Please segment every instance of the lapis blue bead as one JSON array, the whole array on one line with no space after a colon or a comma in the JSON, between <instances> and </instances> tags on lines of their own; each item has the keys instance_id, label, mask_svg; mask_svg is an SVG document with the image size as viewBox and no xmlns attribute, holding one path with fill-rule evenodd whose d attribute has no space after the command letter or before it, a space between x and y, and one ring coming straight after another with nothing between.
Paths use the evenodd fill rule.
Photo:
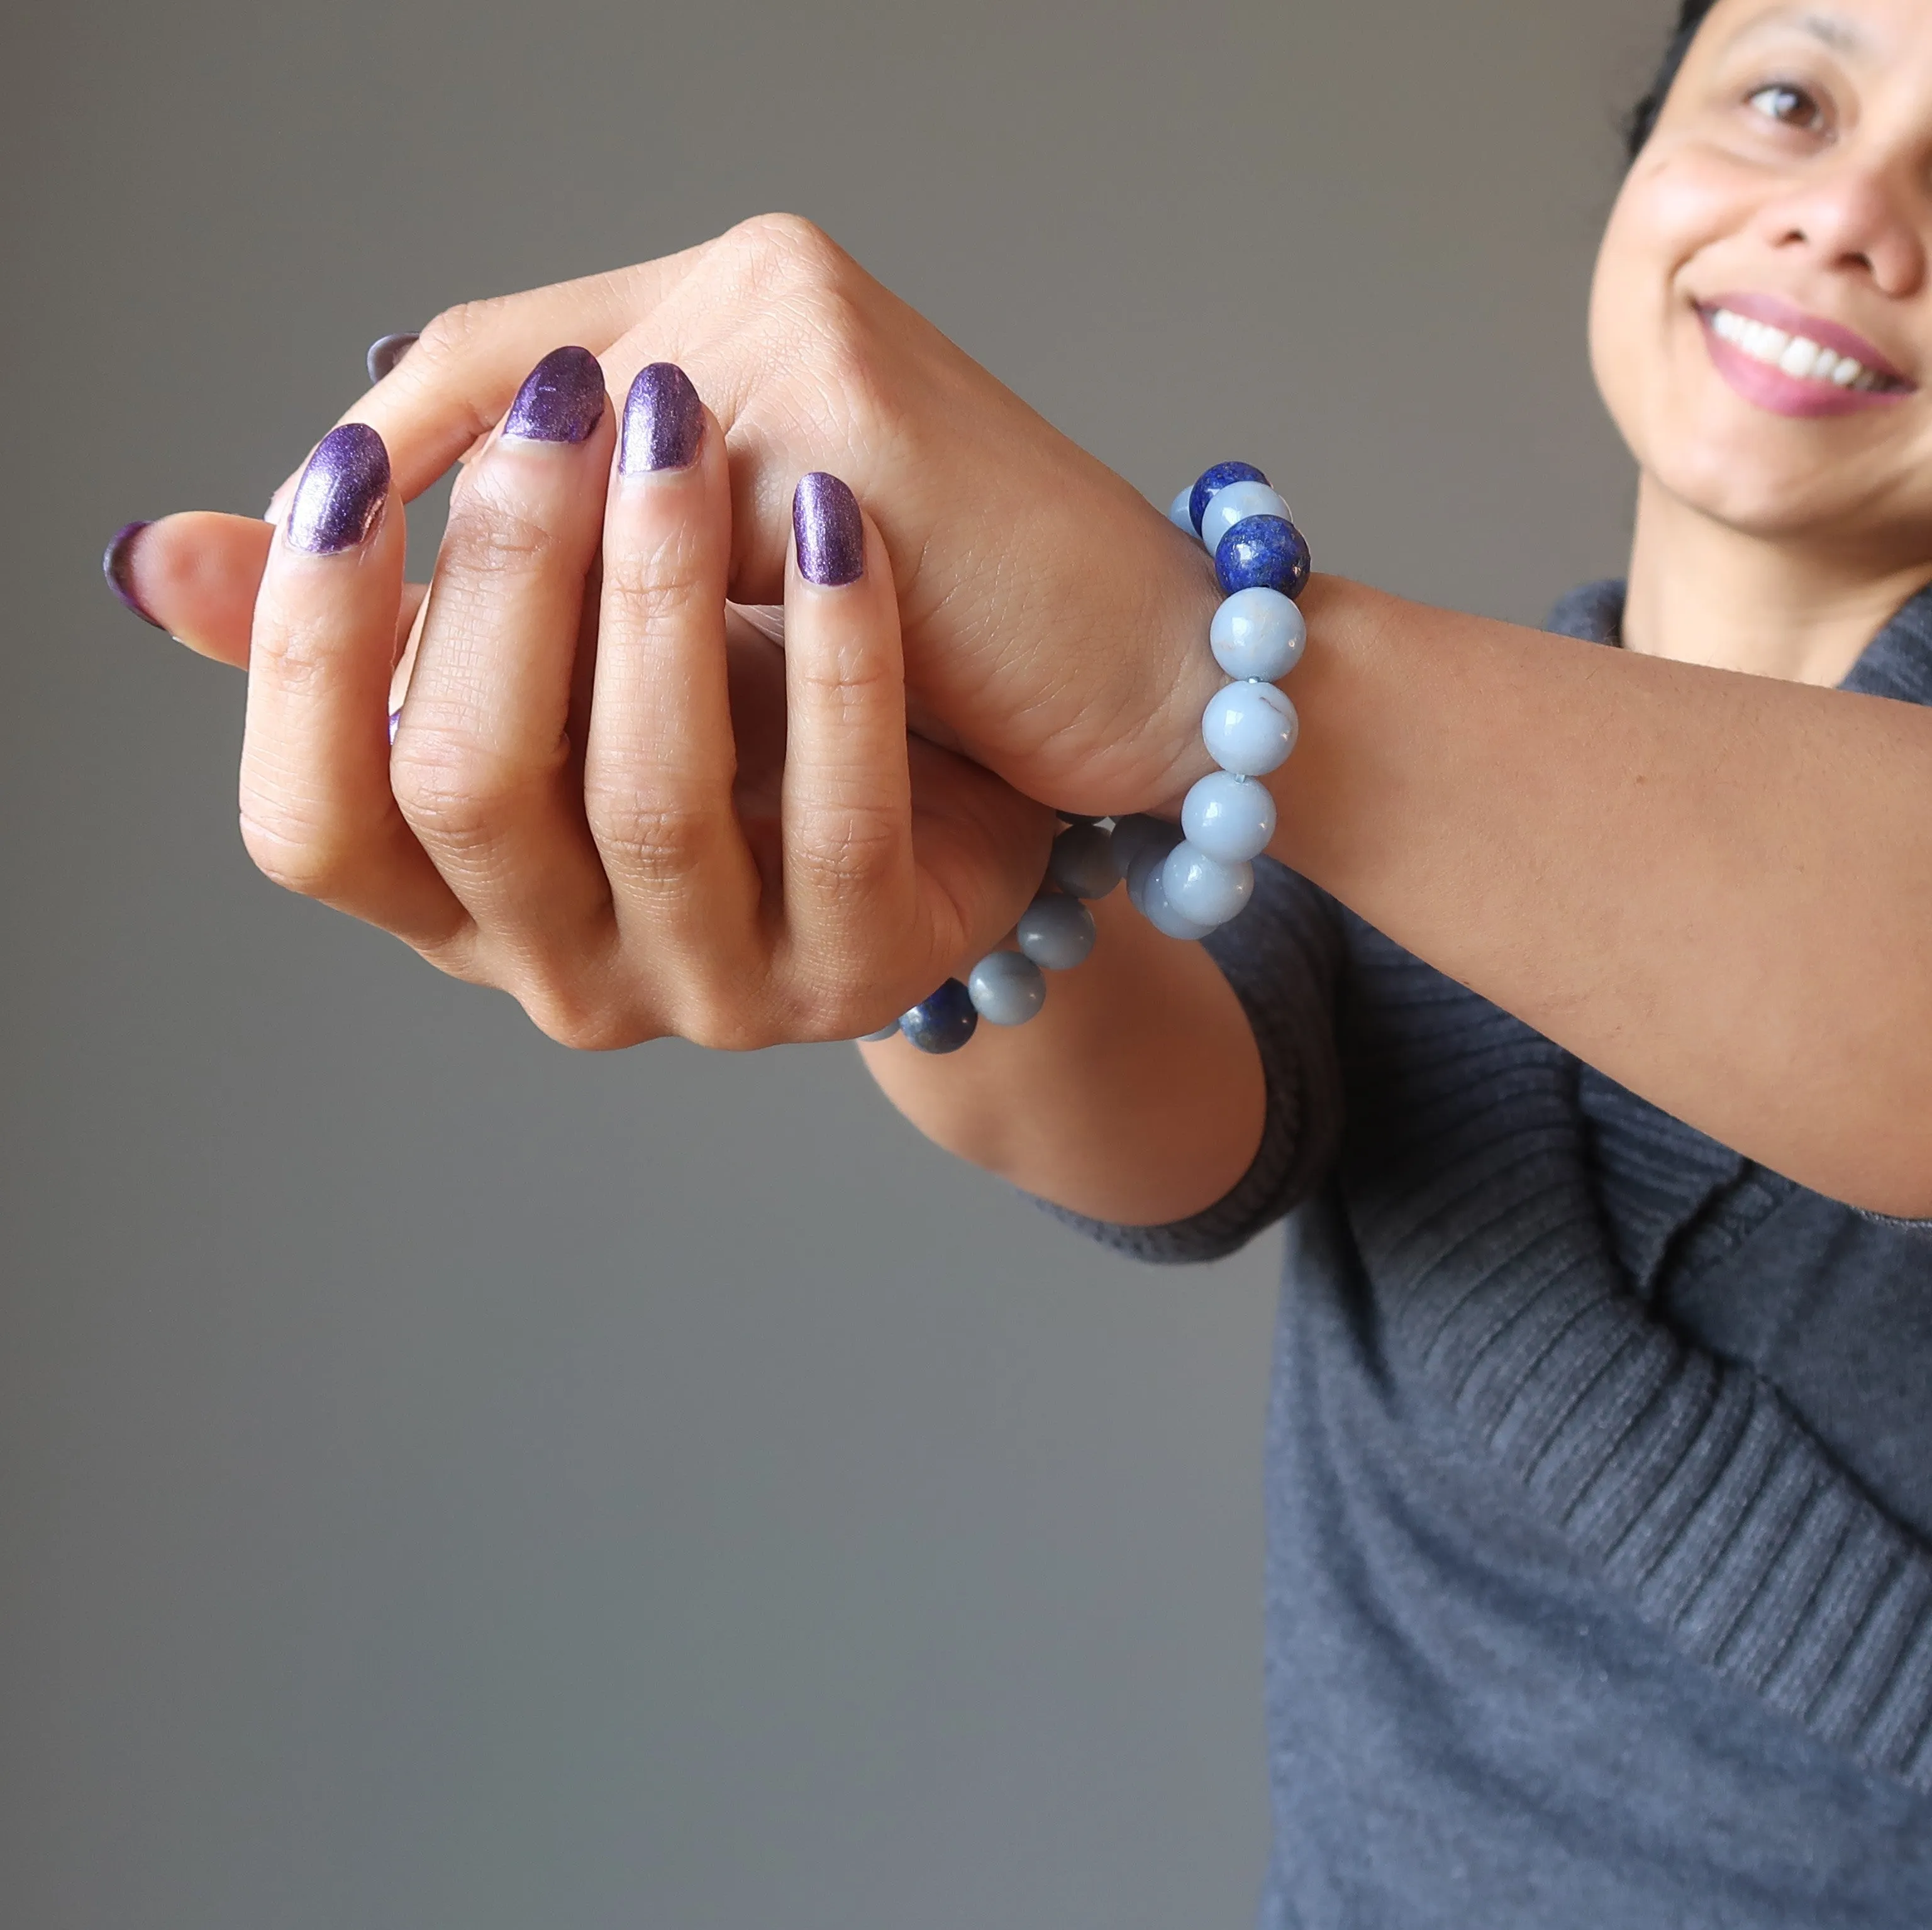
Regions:
<instances>
[{"instance_id":1,"label":"lapis blue bead","mask_svg":"<svg viewBox=\"0 0 1932 1930\"><path fill-rule=\"evenodd\" d=\"M902 1016L898 1028L909 1043L922 1052L938 1056L957 1051L970 1041L976 1031L980 1017L966 986L957 979L949 979L932 995Z\"/></svg>"},{"instance_id":2,"label":"lapis blue bead","mask_svg":"<svg viewBox=\"0 0 1932 1930\"><path fill-rule=\"evenodd\" d=\"M1233 773L1218 770L1208 774L1191 788L1184 803L1181 822L1187 842L1209 856L1228 863L1252 860L1265 851L1277 827L1277 809L1267 785Z\"/></svg>"},{"instance_id":3,"label":"lapis blue bead","mask_svg":"<svg viewBox=\"0 0 1932 1930\"><path fill-rule=\"evenodd\" d=\"M1046 995L1046 986L1040 966L1020 953L1001 950L988 954L972 968L967 981L968 992L976 1010L989 1022L1004 1026L1015 1026L1027 1023L1042 1010Z\"/></svg>"},{"instance_id":4,"label":"lapis blue bead","mask_svg":"<svg viewBox=\"0 0 1932 1930\"><path fill-rule=\"evenodd\" d=\"M1120 881L1109 834L1090 824L1077 824L1058 835L1052 848L1047 875L1048 881L1069 895L1081 899L1096 900L1107 897Z\"/></svg>"},{"instance_id":5,"label":"lapis blue bead","mask_svg":"<svg viewBox=\"0 0 1932 1930\"><path fill-rule=\"evenodd\" d=\"M1266 485L1269 480L1264 473L1252 465L1240 462L1224 462L1211 466L1198 479L1190 493L1189 513L1190 524L1197 536L1200 533L1202 515L1209 499L1220 489L1240 481L1252 481Z\"/></svg>"},{"instance_id":6,"label":"lapis blue bead","mask_svg":"<svg viewBox=\"0 0 1932 1930\"><path fill-rule=\"evenodd\" d=\"M1310 551L1293 524L1277 516L1264 515L1248 518L1228 531L1214 553L1216 575L1224 597L1252 587L1271 588L1294 599L1306 585L1311 567Z\"/></svg>"},{"instance_id":7,"label":"lapis blue bead","mask_svg":"<svg viewBox=\"0 0 1932 1930\"><path fill-rule=\"evenodd\" d=\"M1070 970L1082 964L1091 951L1096 935L1093 915L1078 900L1054 891L1039 893L1022 914L1016 927L1016 941L1021 952L1037 965L1048 970Z\"/></svg>"},{"instance_id":8,"label":"lapis blue bead","mask_svg":"<svg viewBox=\"0 0 1932 1930\"><path fill-rule=\"evenodd\" d=\"M1216 661L1231 677L1274 682L1288 674L1298 663L1305 650L1307 635L1306 621L1296 605L1279 591L1267 588L1249 588L1226 598L1217 609L1210 624L1210 643Z\"/></svg>"}]
</instances>

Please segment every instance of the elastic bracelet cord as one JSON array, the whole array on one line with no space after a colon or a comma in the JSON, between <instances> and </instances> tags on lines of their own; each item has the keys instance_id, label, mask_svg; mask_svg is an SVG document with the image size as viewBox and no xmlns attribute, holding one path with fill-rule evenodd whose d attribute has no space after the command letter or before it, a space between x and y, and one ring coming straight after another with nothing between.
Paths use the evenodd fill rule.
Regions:
<instances>
[{"instance_id":1,"label":"elastic bracelet cord","mask_svg":"<svg viewBox=\"0 0 1932 1930\"><path fill-rule=\"evenodd\" d=\"M994 950L978 962L964 982L952 978L892 1025L866 1037L868 1043L900 1036L927 1054L950 1054L970 1042L981 1019L1004 1027L1024 1024L1037 1015L1046 1001L1045 971L1069 970L1085 961L1096 933L1085 902L1102 899L1124 878L1131 902L1159 930L1176 940L1198 941L1239 915L1253 895L1253 860L1266 849L1276 828L1276 808L1264 779L1292 754L1300 729L1295 707L1276 685L1302 659L1308 632L1297 601L1310 578L1311 554L1286 503L1257 467L1240 462L1214 464L1174 499L1169 519L1201 541L1212 557L1222 599L1209 629L1212 653L1231 680L1210 701L1202 716L1203 743L1217 767L1188 791L1178 827L1150 815L1096 820L1060 814L1068 827L1055 838L1044 884L1016 928L1016 950Z\"/></svg>"}]
</instances>

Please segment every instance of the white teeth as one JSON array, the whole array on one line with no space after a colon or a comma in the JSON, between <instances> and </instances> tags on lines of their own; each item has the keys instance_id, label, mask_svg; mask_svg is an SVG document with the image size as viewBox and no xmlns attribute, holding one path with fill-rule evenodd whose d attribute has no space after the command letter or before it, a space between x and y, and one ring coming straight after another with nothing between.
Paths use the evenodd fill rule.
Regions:
<instances>
[{"instance_id":1,"label":"white teeth","mask_svg":"<svg viewBox=\"0 0 1932 1930\"><path fill-rule=\"evenodd\" d=\"M1794 336L1768 325L1724 309L1710 311L1710 325L1715 334L1748 356L1794 378L1828 383L1839 388L1869 392L1888 386L1888 381L1852 358L1841 356L1804 336Z\"/></svg>"},{"instance_id":2,"label":"white teeth","mask_svg":"<svg viewBox=\"0 0 1932 1930\"><path fill-rule=\"evenodd\" d=\"M1788 375L1803 380L1811 377L1821 352L1819 344L1802 336L1793 338L1779 360L1778 365Z\"/></svg>"}]
</instances>

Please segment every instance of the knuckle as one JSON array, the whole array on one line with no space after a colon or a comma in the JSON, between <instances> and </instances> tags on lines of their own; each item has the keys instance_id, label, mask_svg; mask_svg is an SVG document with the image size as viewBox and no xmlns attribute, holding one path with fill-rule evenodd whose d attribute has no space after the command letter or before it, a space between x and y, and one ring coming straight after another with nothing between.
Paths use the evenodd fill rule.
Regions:
<instances>
[{"instance_id":1,"label":"knuckle","mask_svg":"<svg viewBox=\"0 0 1932 1930\"><path fill-rule=\"evenodd\" d=\"M250 645L250 674L262 674L275 686L298 698L314 695L340 672L342 653L339 639L329 621L296 611L257 624Z\"/></svg>"},{"instance_id":2,"label":"knuckle","mask_svg":"<svg viewBox=\"0 0 1932 1930\"><path fill-rule=\"evenodd\" d=\"M491 297L463 302L442 310L425 325L406 360L440 369L458 362L500 316L506 305L506 297Z\"/></svg>"},{"instance_id":3,"label":"knuckle","mask_svg":"<svg viewBox=\"0 0 1932 1930\"><path fill-rule=\"evenodd\" d=\"M850 802L837 806L820 806L813 812L799 842L796 855L806 887L818 894L844 897L874 892L896 878L903 848L898 815L888 807Z\"/></svg>"},{"instance_id":4,"label":"knuckle","mask_svg":"<svg viewBox=\"0 0 1932 1930\"><path fill-rule=\"evenodd\" d=\"M608 782L586 785L586 808L593 837L608 869L616 870L632 884L664 888L691 883L715 836L721 803L696 799L652 801L625 791Z\"/></svg>"},{"instance_id":5,"label":"knuckle","mask_svg":"<svg viewBox=\"0 0 1932 1930\"><path fill-rule=\"evenodd\" d=\"M494 842L508 823L530 815L549 797L565 754L562 748L546 761L532 762L490 752L476 742L425 730L411 734L406 752L399 748L391 768L392 790L405 820L422 840L457 852L479 848Z\"/></svg>"},{"instance_id":6,"label":"knuckle","mask_svg":"<svg viewBox=\"0 0 1932 1930\"><path fill-rule=\"evenodd\" d=\"M654 548L645 552L606 550L602 588L605 620L640 636L656 634L692 611L722 618L723 587L699 533L680 524Z\"/></svg>"},{"instance_id":7,"label":"knuckle","mask_svg":"<svg viewBox=\"0 0 1932 1930\"><path fill-rule=\"evenodd\" d=\"M560 551L559 535L539 520L491 495L482 470L470 472L454 496L436 564L436 587L445 599L494 593L496 584L538 573Z\"/></svg>"},{"instance_id":8,"label":"knuckle","mask_svg":"<svg viewBox=\"0 0 1932 1930\"><path fill-rule=\"evenodd\" d=\"M842 274L850 259L822 229L806 218L775 210L752 217L731 230L726 238L761 276L782 281L829 281Z\"/></svg>"},{"instance_id":9,"label":"knuckle","mask_svg":"<svg viewBox=\"0 0 1932 1930\"><path fill-rule=\"evenodd\" d=\"M283 808L266 803L244 805L239 821L244 850L257 870L273 884L297 895L326 902L340 895L354 872L353 855L341 841L327 834L317 825Z\"/></svg>"}]
</instances>

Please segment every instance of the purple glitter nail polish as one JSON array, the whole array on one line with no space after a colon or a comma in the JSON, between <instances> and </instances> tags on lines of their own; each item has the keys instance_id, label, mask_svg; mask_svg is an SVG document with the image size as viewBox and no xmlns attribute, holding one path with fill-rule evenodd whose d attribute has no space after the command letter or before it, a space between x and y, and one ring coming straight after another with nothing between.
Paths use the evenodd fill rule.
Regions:
<instances>
[{"instance_id":1,"label":"purple glitter nail polish","mask_svg":"<svg viewBox=\"0 0 1932 1930\"><path fill-rule=\"evenodd\" d=\"M808 581L824 587L836 587L855 581L864 572L864 533L859 506L850 488L837 477L819 471L802 476L795 492L793 509L795 540L800 573Z\"/></svg>"},{"instance_id":2,"label":"purple glitter nail polish","mask_svg":"<svg viewBox=\"0 0 1932 1930\"><path fill-rule=\"evenodd\" d=\"M392 748L394 745L398 733L402 712L398 709L388 713L387 724L388 741Z\"/></svg>"},{"instance_id":3,"label":"purple glitter nail polish","mask_svg":"<svg viewBox=\"0 0 1932 1930\"><path fill-rule=\"evenodd\" d=\"M142 521L128 524L117 533L107 547L103 558L104 575L109 587L124 606L145 622L158 629L164 628L142 605L133 585L131 568L134 551L139 537L152 524Z\"/></svg>"},{"instance_id":4,"label":"purple glitter nail polish","mask_svg":"<svg viewBox=\"0 0 1932 1930\"><path fill-rule=\"evenodd\" d=\"M567 346L552 351L536 365L516 395L505 419L502 432L505 437L566 444L581 443L595 430L604 410L606 392L601 365L589 350Z\"/></svg>"},{"instance_id":5,"label":"purple glitter nail polish","mask_svg":"<svg viewBox=\"0 0 1932 1930\"><path fill-rule=\"evenodd\" d=\"M620 468L626 474L685 469L696 461L704 428L701 401L686 373L674 363L653 362L640 370L631 386L624 409Z\"/></svg>"},{"instance_id":6,"label":"purple glitter nail polish","mask_svg":"<svg viewBox=\"0 0 1932 1930\"><path fill-rule=\"evenodd\" d=\"M383 380L420 338L416 332L387 334L371 344L366 352L365 361L369 380L372 385Z\"/></svg>"},{"instance_id":7,"label":"purple glitter nail polish","mask_svg":"<svg viewBox=\"0 0 1932 1930\"><path fill-rule=\"evenodd\" d=\"M371 535L387 497L391 473L388 452L379 433L368 425L354 422L341 425L324 437L310 458L291 499L286 526L286 539L292 548L321 555L356 548Z\"/></svg>"}]
</instances>

